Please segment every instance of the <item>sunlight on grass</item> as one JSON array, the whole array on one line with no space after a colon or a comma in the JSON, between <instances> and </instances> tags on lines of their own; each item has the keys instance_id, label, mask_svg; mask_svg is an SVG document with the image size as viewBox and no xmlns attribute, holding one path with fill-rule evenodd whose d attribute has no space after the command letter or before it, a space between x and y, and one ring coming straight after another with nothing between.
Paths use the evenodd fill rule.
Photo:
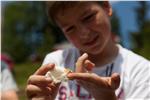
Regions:
<instances>
[{"instance_id":1,"label":"sunlight on grass","mask_svg":"<svg viewBox=\"0 0 150 100\"><path fill-rule=\"evenodd\" d=\"M16 80L17 84L19 88L19 100L26 100L27 99L25 93L25 89L28 77L32 74L39 68L41 64L40 63L36 63L26 62L27 63L16 64L14 70L15 74L14 72L14 76Z\"/></svg>"}]
</instances>

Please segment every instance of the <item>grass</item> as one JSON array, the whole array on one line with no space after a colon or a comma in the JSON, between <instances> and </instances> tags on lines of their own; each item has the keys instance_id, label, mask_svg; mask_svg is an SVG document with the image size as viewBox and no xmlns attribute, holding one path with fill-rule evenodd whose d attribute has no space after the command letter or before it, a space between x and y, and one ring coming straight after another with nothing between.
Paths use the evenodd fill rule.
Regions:
<instances>
[{"instance_id":1,"label":"grass","mask_svg":"<svg viewBox=\"0 0 150 100\"><path fill-rule=\"evenodd\" d=\"M18 92L19 96L19 100L27 100L25 92L25 88L27 83L27 81L30 75L31 75L39 68L41 64L40 63L36 63L26 62L25 63L17 64L15 65L14 70L14 76L16 81L19 88L19 94Z\"/></svg>"}]
</instances>

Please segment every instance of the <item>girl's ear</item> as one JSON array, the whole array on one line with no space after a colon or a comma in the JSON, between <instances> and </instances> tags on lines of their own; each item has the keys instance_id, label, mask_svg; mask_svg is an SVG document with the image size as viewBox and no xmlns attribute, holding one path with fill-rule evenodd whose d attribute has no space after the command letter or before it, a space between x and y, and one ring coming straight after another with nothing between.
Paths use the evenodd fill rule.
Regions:
<instances>
[{"instance_id":1,"label":"girl's ear","mask_svg":"<svg viewBox=\"0 0 150 100\"><path fill-rule=\"evenodd\" d=\"M103 1L102 6L102 7L106 12L108 16L112 16L113 10L112 12L112 8L109 2L107 1Z\"/></svg>"}]
</instances>

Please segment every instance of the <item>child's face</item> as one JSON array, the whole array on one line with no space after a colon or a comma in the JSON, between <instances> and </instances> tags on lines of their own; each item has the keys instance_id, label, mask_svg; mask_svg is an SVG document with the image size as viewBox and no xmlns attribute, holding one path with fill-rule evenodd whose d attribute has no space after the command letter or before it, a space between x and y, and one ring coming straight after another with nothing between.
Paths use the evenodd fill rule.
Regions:
<instances>
[{"instance_id":1,"label":"child's face","mask_svg":"<svg viewBox=\"0 0 150 100\"><path fill-rule=\"evenodd\" d=\"M109 19L108 8L103 7L103 9L101 6L94 2L84 2L86 3L81 3L80 5L72 7L69 8L64 10L63 13L61 10L56 16L56 22L62 30L69 41L73 44L80 50L83 52L86 52L90 54L97 54L103 51L105 46L109 44L108 42L110 38L111 30Z\"/></svg>"}]
</instances>

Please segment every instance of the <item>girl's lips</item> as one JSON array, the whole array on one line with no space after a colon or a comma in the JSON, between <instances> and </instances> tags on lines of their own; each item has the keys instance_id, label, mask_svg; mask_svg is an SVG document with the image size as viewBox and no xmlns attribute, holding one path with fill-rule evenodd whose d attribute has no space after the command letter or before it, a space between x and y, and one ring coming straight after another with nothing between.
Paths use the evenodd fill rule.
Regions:
<instances>
[{"instance_id":1,"label":"girl's lips","mask_svg":"<svg viewBox=\"0 0 150 100\"><path fill-rule=\"evenodd\" d=\"M91 41L84 43L84 45L93 45L97 42L98 36L94 37Z\"/></svg>"}]
</instances>

